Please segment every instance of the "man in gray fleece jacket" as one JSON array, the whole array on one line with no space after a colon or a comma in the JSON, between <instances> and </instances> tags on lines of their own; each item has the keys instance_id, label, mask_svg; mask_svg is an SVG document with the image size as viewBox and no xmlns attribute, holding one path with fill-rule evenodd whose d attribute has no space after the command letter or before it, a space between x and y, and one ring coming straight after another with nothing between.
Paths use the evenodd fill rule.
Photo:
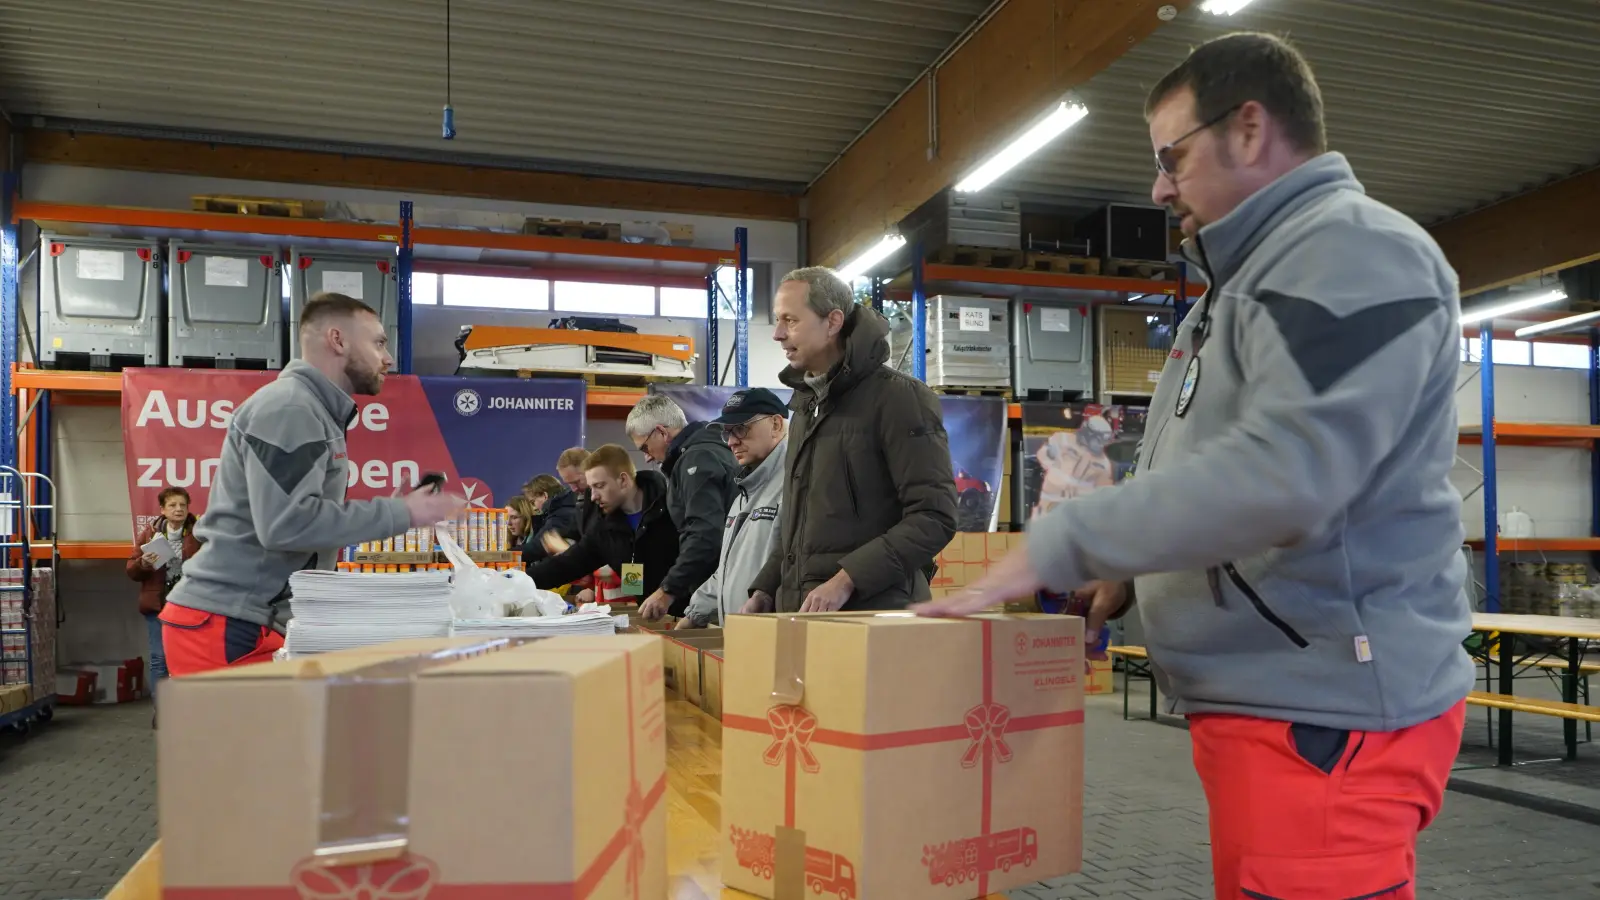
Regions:
<instances>
[{"instance_id":1,"label":"man in gray fleece jacket","mask_svg":"<svg viewBox=\"0 0 1600 900\"><path fill-rule=\"evenodd\" d=\"M785 485L788 407L774 392L765 388L754 388L733 393L715 422L741 468L723 532L720 561L716 572L696 591L678 627L685 628L724 624L727 615L739 613L748 602L750 586L768 560L778 536L780 511Z\"/></svg>"},{"instance_id":2,"label":"man in gray fleece jacket","mask_svg":"<svg viewBox=\"0 0 1600 900\"><path fill-rule=\"evenodd\" d=\"M1116 488L1069 500L1032 525L1027 543L966 595L922 611L954 615L1042 588L1092 591L1091 629L1135 601L1168 710L1189 715L1196 767L1208 795L1217 897L1412 896L1416 834L1436 815L1459 743L1474 670L1460 643L1471 631L1458 495L1448 480L1458 439L1454 395L1461 329L1455 273L1425 231L1405 216L1367 197L1343 156L1326 151L1320 94L1306 61L1281 39L1261 34L1235 34L1204 44L1154 88L1146 110L1159 169L1152 197L1181 216L1188 254L1204 270L1210 289L1183 321L1157 388L1133 479Z\"/></svg>"},{"instance_id":3,"label":"man in gray fleece jacket","mask_svg":"<svg viewBox=\"0 0 1600 900\"><path fill-rule=\"evenodd\" d=\"M392 361L382 323L369 306L345 295L323 293L305 305L300 322L302 357L240 404L229 423L214 484L195 532L203 544L160 613L170 675L178 676L269 659L283 643L282 632L288 620L288 578L302 569L335 569L340 547L403 533L408 527L451 519L465 503L458 495L424 490L397 497L348 502L346 430L358 411L352 394L376 395Z\"/></svg>"}]
</instances>

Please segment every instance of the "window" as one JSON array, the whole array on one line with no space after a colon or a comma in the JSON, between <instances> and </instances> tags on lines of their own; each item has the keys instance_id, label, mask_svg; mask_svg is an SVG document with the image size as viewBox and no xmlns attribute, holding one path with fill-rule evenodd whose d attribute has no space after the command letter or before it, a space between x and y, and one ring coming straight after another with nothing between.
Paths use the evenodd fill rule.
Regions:
<instances>
[{"instance_id":1,"label":"window","mask_svg":"<svg viewBox=\"0 0 1600 900\"><path fill-rule=\"evenodd\" d=\"M435 273L412 273L412 303L435 305L439 303L440 276Z\"/></svg>"},{"instance_id":2,"label":"window","mask_svg":"<svg viewBox=\"0 0 1600 900\"><path fill-rule=\"evenodd\" d=\"M483 276L447 274L443 276L443 303L448 306L530 310L546 310L550 308L550 282L544 280Z\"/></svg>"},{"instance_id":3,"label":"window","mask_svg":"<svg viewBox=\"0 0 1600 900\"><path fill-rule=\"evenodd\" d=\"M1532 347L1532 364L1536 366L1579 369L1588 369L1590 352L1587 346L1579 344L1533 342Z\"/></svg>"},{"instance_id":4,"label":"window","mask_svg":"<svg viewBox=\"0 0 1600 900\"><path fill-rule=\"evenodd\" d=\"M575 282L554 282L554 308L558 310L614 316L653 316L656 312L656 288L646 285L628 285Z\"/></svg>"},{"instance_id":5,"label":"window","mask_svg":"<svg viewBox=\"0 0 1600 900\"><path fill-rule=\"evenodd\" d=\"M705 319L708 305L707 291L702 288L660 288L660 315L667 317ZM737 302L734 292L736 284L736 267L720 267L718 271L718 281L722 294L719 305L719 319L735 319L734 310ZM755 270L753 266L746 270L747 304L746 319L753 318L754 303L754 280Z\"/></svg>"},{"instance_id":6,"label":"window","mask_svg":"<svg viewBox=\"0 0 1600 900\"><path fill-rule=\"evenodd\" d=\"M1531 364L1531 345L1524 341L1501 339L1494 339L1491 347L1494 363L1498 365L1519 365L1526 366Z\"/></svg>"}]
</instances>

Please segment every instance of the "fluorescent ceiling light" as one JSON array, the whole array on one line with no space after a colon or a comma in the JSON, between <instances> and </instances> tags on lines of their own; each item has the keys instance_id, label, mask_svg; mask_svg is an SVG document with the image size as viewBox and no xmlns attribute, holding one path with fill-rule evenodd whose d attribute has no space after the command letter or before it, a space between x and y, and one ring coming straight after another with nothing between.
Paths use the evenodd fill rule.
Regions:
<instances>
[{"instance_id":1,"label":"fluorescent ceiling light","mask_svg":"<svg viewBox=\"0 0 1600 900\"><path fill-rule=\"evenodd\" d=\"M1550 292L1531 295L1496 305L1482 307L1463 313L1461 319L1463 325L1476 323L1488 319L1499 318L1517 312L1562 301L1568 298L1563 290L1558 289Z\"/></svg>"},{"instance_id":2,"label":"fluorescent ceiling light","mask_svg":"<svg viewBox=\"0 0 1600 900\"><path fill-rule=\"evenodd\" d=\"M983 189L1088 115L1087 107L1082 104L1064 100L1046 117L982 164L979 168L955 185L954 190L961 192L975 192Z\"/></svg>"},{"instance_id":3,"label":"fluorescent ceiling light","mask_svg":"<svg viewBox=\"0 0 1600 900\"><path fill-rule=\"evenodd\" d=\"M1525 338L1546 333L1566 330L1571 328L1600 320L1600 311L1579 314L1543 323L1523 327L1516 330L1514 334L1518 338Z\"/></svg>"},{"instance_id":4,"label":"fluorescent ceiling light","mask_svg":"<svg viewBox=\"0 0 1600 900\"><path fill-rule=\"evenodd\" d=\"M856 278L863 276L873 267L880 263L906 243L905 238L896 232L884 236L880 242L844 266L837 270L837 275L848 284L852 284Z\"/></svg>"},{"instance_id":5,"label":"fluorescent ceiling light","mask_svg":"<svg viewBox=\"0 0 1600 900\"><path fill-rule=\"evenodd\" d=\"M1250 4L1253 0L1204 0L1200 7L1204 12L1221 16L1230 16L1238 12Z\"/></svg>"}]
</instances>

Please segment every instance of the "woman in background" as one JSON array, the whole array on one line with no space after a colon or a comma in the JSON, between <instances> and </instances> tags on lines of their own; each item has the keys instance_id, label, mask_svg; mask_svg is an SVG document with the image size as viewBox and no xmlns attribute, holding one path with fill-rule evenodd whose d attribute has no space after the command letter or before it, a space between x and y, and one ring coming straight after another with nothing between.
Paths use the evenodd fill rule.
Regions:
<instances>
[{"instance_id":1,"label":"woman in background","mask_svg":"<svg viewBox=\"0 0 1600 900\"><path fill-rule=\"evenodd\" d=\"M538 515L534 505L524 494L512 497L508 504L508 548L514 550L522 550L533 533L533 525Z\"/></svg>"},{"instance_id":2,"label":"woman in background","mask_svg":"<svg viewBox=\"0 0 1600 900\"><path fill-rule=\"evenodd\" d=\"M190 496L182 487L168 487L159 494L161 514L140 533L126 567L128 577L140 584L139 609L147 624L149 647L149 680L151 695L155 695L157 682L167 677L159 616L168 595L181 576L184 559L192 559L201 546L193 531L196 518L189 512ZM158 536L162 537L175 553L163 562L163 555L143 550Z\"/></svg>"}]
</instances>

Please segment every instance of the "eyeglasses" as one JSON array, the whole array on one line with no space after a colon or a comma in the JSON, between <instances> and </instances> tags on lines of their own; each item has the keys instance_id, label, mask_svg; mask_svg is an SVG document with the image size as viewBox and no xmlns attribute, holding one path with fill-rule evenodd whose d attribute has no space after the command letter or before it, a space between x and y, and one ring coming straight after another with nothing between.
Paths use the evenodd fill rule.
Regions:
<instances>
[{"instance_id":1,"label":"eyeglasses","mask_svg":"<svg viewBox=\"0 0 1600 900\"><path fill-rule=\"evenodd\" d=\"M759 416L739 425L723 425L723 437L725 442L730 444L736 441L742 442L746 440L752 428L759 422L773 418L773 416Z\"/></svg>"},{"instance_id":2,"label":"eyeglasses","mask_svg":"<svg viewBox=\"0 0 1600 900\"><path fill-rule=\"evenodd\" d=\"M1159 173L1170 179L1176 179L1176 161L1172 156L1171 151L1186 140L1224 121L1245 105L1241 102L1183 134L1155 151L1156 166Z\"/></svg>"},{"instance_id":3,"label":"eyeglasses","mask_svg":"<svg viewBox=\"0 0 1600 900\"><path fill-rule=\"evenodd\" d=\"M642 454L647 453L647 446L651 438L660 430L660 426L656 427L635 442L635 446L637 451Z\"/></svg>"}]
</instances>

